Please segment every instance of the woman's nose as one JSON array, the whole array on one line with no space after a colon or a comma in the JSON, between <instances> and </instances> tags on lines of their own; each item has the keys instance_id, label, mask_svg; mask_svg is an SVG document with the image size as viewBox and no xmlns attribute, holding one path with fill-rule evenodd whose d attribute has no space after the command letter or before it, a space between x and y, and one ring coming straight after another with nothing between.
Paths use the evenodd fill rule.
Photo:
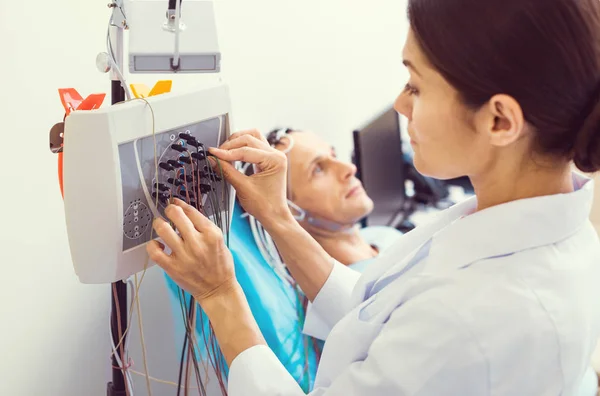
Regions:
<instances>
[{"instance_id":1,"label":"woman's nose","mask_svg":"<svg viewBox=\"0 0 600 396\"><path fill-rule=\"evenodd\" d=\"M412 98L404 91L398 95L394 103L394 109L400 114L406 117L410 121L412 117Z\"/></svg>"}]
</instances>

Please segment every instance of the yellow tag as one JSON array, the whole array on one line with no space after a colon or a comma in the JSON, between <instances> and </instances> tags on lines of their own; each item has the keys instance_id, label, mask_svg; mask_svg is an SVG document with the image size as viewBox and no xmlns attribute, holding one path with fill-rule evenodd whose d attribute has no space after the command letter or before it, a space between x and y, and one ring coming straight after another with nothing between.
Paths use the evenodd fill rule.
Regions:
<instances>
[{"instance_id":1,"label":"yellow tag","mask_svg":"<svg viewBox=\"0 0 600 396\"><path fill-rule=\"evenodd\" d=\"M147 85L142 83L138 84L130 84L132 92L136 98L144 98L170 92L172 85L172 80L159 80L154 86L151 91Z\"/></svg>"}]
</instances>

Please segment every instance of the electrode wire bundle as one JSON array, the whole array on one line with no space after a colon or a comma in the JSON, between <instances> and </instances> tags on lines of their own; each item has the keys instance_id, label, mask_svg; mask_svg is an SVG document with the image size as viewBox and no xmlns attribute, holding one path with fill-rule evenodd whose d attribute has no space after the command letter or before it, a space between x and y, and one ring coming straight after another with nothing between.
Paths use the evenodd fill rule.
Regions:
<instances>
[{"instance_id":1,"label":"electrode wire bundle","mask_svg":"<svg viewBox=\"0 0 600 396\"><path fill-rule=\"evenodd\" d=\"M149 375L139 293L149 262L149 258L146 262L140 278L135 274L133 283L128 279L132 292L126 329L121 328L119 319L118 334L119 342L115 344L111 337L112 352L126 380L126 396L133 396L134 392L131 373L145 377L148 395L152 395L150 381L177 386L177 396L184 390L184 395L188 395L191 389L198 390L200 395L206 396L206 384L208 380L208 367L205 361L199 358L199 349L196 334L198 312L200 312L200 323L203 323L202 313L193 297L189 297L189 303L185 302L186 293L179 288L181 309L185 330L184 342L182 350L178 382L160 380ZM195 207L214 222L223 232L227 245L229 240L229 195L228 186L224 180L222 169L217 159L220 171L218 176L207 161L208 155L204 145L190 135L186 139L195 147L194 156L187 147L179 158L179 166L170 171L173 188L168 190L167 200L157 187L152 195L155 207L159 208L161 203L168 204L176 197ZM201 332L207 359L216 375L222 394L227 394L224 376L224 360L211 325L206 330L203 326ZM129 330L134 311L138 311L138 321L144 366L144 374L131 369L133 363L128 357L128 341L123 343ZM125 101L143 100L148 106L152 116L152 132L154 151L154 176L153 183L159 184L159 159L157 147L154 112L150 103L145 98L136 98ZM192 368L197 386L191 388L190 384ZM150 240L155 238L153 228L150 232ZM208 202L208 209L203 201L204 194ZM117 307L120 302L115 294ZM204 375L199 371L202 364ZM118 319L122 313L117 312ZM192 189L188 188L191 181ZM174 189L180 194L174 194ZM218 194L221 190L220 199Z\"/></svg>"}]
</instances>

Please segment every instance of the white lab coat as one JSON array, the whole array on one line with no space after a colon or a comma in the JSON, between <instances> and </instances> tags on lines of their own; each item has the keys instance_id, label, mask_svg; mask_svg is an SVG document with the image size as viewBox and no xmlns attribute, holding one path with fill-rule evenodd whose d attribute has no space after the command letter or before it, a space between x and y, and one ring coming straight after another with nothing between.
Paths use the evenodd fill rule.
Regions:
<instances>
[{"instance_id":1,"label":"white lab coat","mask_svg":"<svg viewBox=\"0 0 600 396\"><path fill-rule=\"evenodd\" d=\"M305 332L326 340L312 396L370 396L375 395L418 396L570 396L578 394L596 341L600 335L600 242L588 219L592 202L593 181L574 173L576 192L516 201L471 214L477 205L474 197L440 213L435 220L408 233L368 267L362 276L338 263L314 301L306 321ZM230 365L229 395L296 396L304 394L270 350L263 346L255 346L241 353Z\"/></svg>"}]
</instances>

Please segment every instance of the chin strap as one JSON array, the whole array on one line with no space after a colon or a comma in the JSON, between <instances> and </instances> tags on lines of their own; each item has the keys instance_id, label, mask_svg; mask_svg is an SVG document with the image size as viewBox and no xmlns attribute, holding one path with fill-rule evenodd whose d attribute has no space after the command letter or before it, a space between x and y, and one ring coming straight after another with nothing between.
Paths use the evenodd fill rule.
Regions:
<instances>
[{"instance_id":1,"label":"chin strap","mask_svg":"<svg viewBox=\"0 0 600 396\"><path fill-rule=\"evenodd\" d=\"M317 228L328 231L333 232L347 231L348 232L352 229L355 224L345 224L339 223L329 220L313 216L309 213L291 201L287 200L288 205L292 210L292 214L294 218L298 221L306 221L311 225Z\"/></svg>"}]
</instances>

